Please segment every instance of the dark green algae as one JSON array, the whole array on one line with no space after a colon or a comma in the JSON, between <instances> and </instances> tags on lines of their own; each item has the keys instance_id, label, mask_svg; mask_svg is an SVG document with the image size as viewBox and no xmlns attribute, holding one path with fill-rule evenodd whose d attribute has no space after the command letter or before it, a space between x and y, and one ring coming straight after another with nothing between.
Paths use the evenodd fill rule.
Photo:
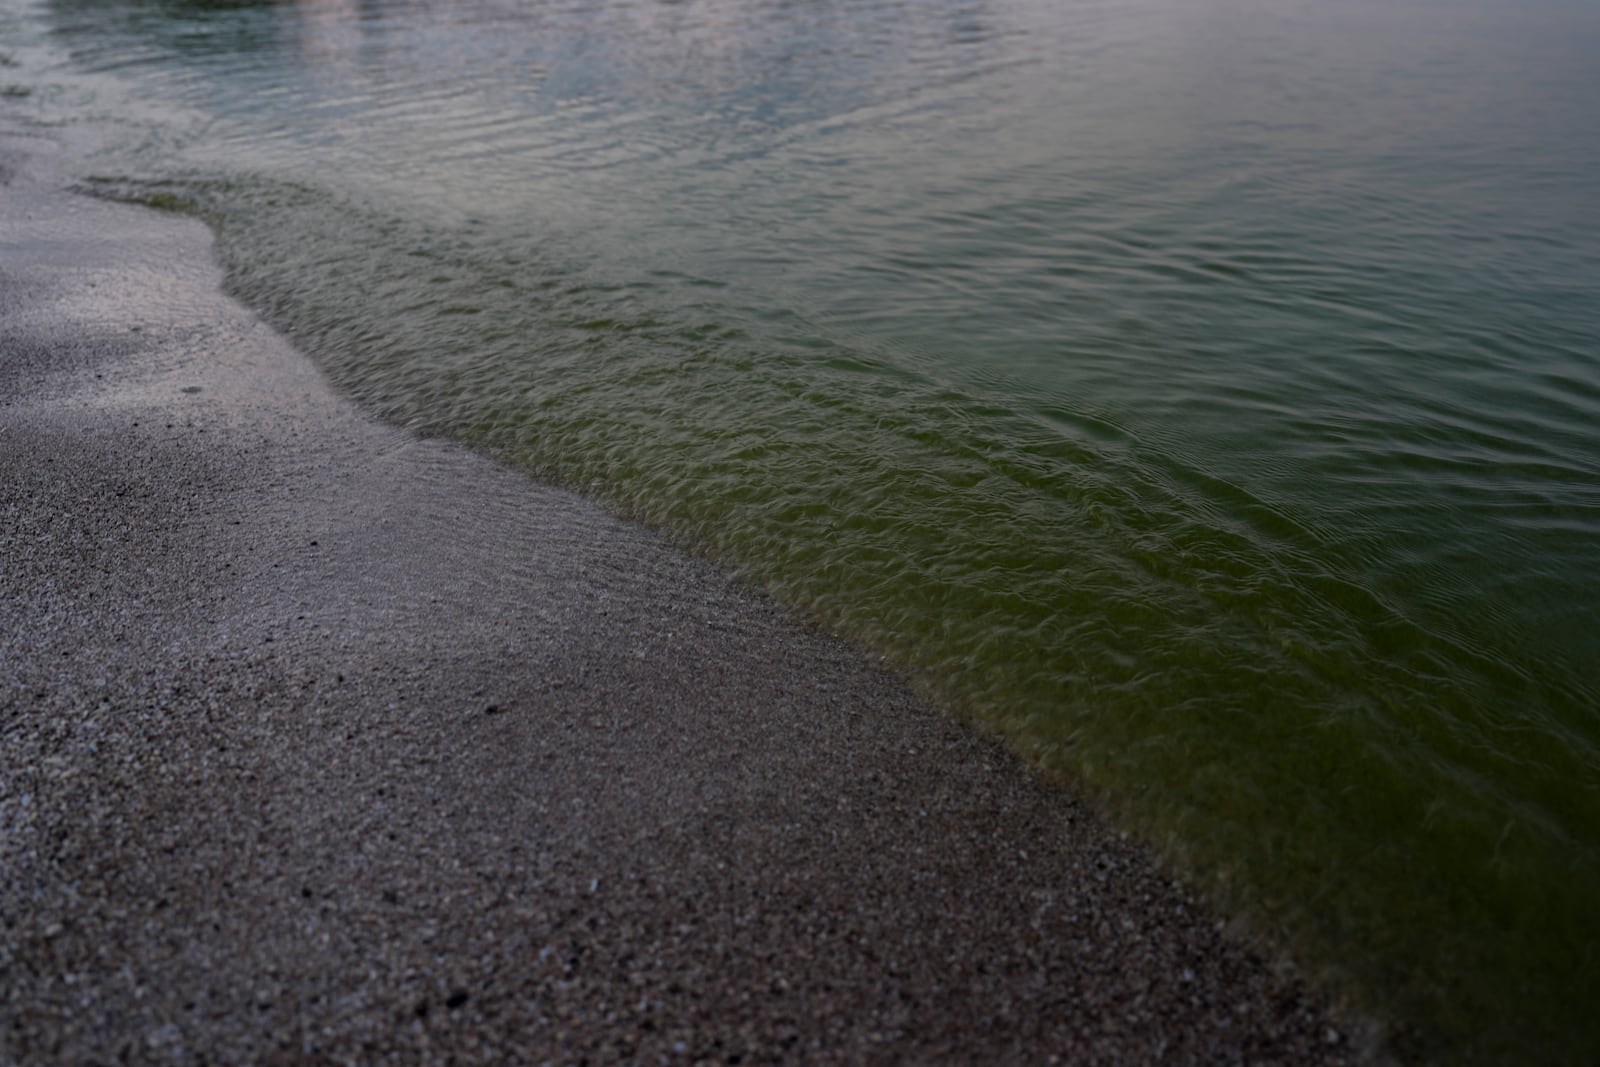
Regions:
<instances>
[{"instance_id":1,"label":"dark green algae","mask_svg":"<svg viewBox=\"0 0 1600 1067\"><path fill-rule=\"evenodd\" d=\"M1588 1063L1600 1046L1596 1017L1600 811L1594 750L1577 728L1589 714L1580 680L1537 676L1456 637L1428 629L1356 582L1298 518L1193 469L1095 411L999 402L780 310L740 307L703 278L649 277L620 284L548 255L497 256L466 233L402 219L301 186L198 181L189 183L92 182L98 192L201 216L215 227L230 289L313 355L335 382L378 416L425 433L450 435L594 497L736 567L779 599L886 656L960 717L1003 735L1041 771L1083 787L1269 943L1286 948L1355 1007L1390 1024L1389 1046L1407 1062ZM1526 710L1540 709L1548 728L1528 729Z\"/></svg>"}]
</instances>

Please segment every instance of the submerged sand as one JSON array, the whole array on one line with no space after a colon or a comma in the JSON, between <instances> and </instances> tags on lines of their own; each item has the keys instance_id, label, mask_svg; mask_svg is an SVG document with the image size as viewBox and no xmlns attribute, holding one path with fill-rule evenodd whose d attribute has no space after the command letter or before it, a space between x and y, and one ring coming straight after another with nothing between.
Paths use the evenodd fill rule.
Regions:
<instances>
[{"instance_id":1,"label":"submerged sand","mask_svg":"<svg viewBox=\"0 0 1600 1067\"><path fill-rule=\"evenodd\" d=\"M1198 898L1066 793L1035 781L1005 751L941 715L860 651L812 629L650 532L457 446L374 423L336 395L303 356L223 293L202 224L60 192L47 139L0 136L0 752L0 1062L241 1061L1341 1063L1363 1057L1293 973L1254 954Z\"/></svg>"}]
</instances>

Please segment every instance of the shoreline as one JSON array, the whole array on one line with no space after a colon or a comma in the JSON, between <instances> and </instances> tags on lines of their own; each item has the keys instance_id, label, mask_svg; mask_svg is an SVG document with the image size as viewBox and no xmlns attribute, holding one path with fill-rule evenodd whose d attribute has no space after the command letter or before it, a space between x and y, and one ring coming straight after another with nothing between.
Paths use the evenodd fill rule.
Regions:
<instances>
[{"instance_id":1,"label":"shoreline","mask_svg":"<svg viewBox=\"0 0 1600 1067\"><path fill-rule=\"evenodd\" d=\"M940 714L859 651L747 592L720 566L462 447L376 424L334 393L309 360L223 292L202 223L57 191L28 158L47 145L0 132L0 510L0 768L0 963L11 976L0 1004L0 1060L239 1059L748 1062L1350 1063L1375 1058L1300 980L1229 935L1221 918L1066 792L1039 783L1003 748Z\"/></svg>"}]
</instances>

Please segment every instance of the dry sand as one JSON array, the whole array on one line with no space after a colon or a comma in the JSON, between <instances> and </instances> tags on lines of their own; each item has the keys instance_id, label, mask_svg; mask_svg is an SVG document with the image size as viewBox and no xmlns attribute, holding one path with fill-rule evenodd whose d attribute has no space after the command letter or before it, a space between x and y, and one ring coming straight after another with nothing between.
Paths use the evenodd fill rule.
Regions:
<instances>
[{"instance_id":1,"label":"dry sand","mask_svg":"<svg viewBox=\"0 0 1600 1067\"><path fill-rule=\"evenodd\" d=\"M0 786L0 1062L203 1061L1342 1063L1363 1057L1314 996L1226 933L1220 919L1069 795L1037 783L1003 750L941 716L860 651L813 630L652 533L456 446L376 424L333 393L309 361L222 292L202 224L60 192L48 138L0 135Z\"/></svg>"}]
</instances>

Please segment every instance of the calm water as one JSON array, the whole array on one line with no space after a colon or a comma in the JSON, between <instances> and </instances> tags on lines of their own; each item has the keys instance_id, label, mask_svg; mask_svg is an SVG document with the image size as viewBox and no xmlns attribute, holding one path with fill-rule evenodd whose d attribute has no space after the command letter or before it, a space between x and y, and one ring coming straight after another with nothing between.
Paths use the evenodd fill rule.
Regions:
<instances>
[{"instance_id":1,"label":"calm water","mask_svg":"<svg viewBox=\"0 0 1600 1067\"><path fill-rule=\"evenodd\" d=\"M217 225L232 288L314 354L339 384L390 419L475 441L729 558L778 594L905 664L958 709L1007 732L1036 759L1081 776L1195 876L1412 1032L1404 1048L1450 1061L1593 1062L1600 1045L1600 481L1600 5L1562 0L550 0L303 0L299 3L59 0L0 4L0 108L83 144L86 185L200 213Z\"/></svg>"}]
</instances>

